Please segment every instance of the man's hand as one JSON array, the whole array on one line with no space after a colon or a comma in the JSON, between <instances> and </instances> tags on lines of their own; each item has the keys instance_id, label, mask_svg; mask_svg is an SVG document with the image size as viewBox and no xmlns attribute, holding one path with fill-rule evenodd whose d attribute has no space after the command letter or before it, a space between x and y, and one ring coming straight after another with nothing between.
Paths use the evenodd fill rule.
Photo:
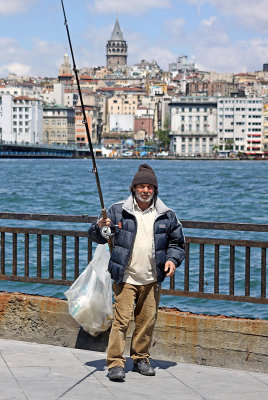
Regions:
<instances>
[{"instance_id":1,"label":"man's hand","mask_svg":"<svg viewBox=\"0 0 268 400\"><path fill-rule=\"evenodd\" d=\"M169 260L165 263L165 267L164 270L166 274L166 276L173 276L175 272L176 268L174 263L170 260Z\"/></svg>"},{"instance_id":2,"label":"man's hand","mask_svg":"<svg viewBox=\"0 0 268 400\"><path fill-rule=\"evenodd\" d=\"M98 225L101 230L104 226L110 226L111 224L111 220L109 218L105 219L104 218L100 218L97 222Z\"/></svg>"}]
</instances>

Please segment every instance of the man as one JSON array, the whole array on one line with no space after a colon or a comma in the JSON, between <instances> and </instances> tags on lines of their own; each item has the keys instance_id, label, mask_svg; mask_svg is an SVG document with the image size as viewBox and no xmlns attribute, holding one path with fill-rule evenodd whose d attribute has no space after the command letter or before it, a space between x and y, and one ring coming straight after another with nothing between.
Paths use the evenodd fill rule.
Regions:
<instances>
[{"instance_id":1,"label":"man","mask_svg":"<svg viewBox=\"0 0 268 400\"><path fill-rule=\"evenodd\" d=\"M143 375L151 376L155 375L155 371L150 364L149 354L153 331L155 324L160 296L161 284L165 277L174 275L175 270L183 261L185 254L185 243L181 225L177 220L175 213L164 204L158 197L158 184L156 176L152 168L146 164L142 164L135 175L130 188L131 194L126 201L113 204L108 211L108 219L101 218L89 228L89 236L98 243L105 243L101 228L109 226L113 234L113 248L108 268L114 282L113 287L115 302L115 315L109 338L107 357L108 375L110 380L117 381L124 381L125 375L124 369L125 359L123 355L127 330L134 311L134 319L135 327L132 337L130 353L134 363L133 370Z\"/></svg>"}]
</instances>

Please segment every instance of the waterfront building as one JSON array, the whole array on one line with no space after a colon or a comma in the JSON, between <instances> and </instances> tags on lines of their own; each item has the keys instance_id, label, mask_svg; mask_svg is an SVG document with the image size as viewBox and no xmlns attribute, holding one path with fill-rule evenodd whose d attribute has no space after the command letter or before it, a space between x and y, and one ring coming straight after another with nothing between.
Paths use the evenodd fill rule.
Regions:
<instances>
[{"instance_id":1,"label":"waterfront building","mask_svg":"<svg viewBox=\"0 0 268 400\"><path fill-rule=\"evenodd\" d=\"M127 63L128 49L127 42L124 40L117 16L116 21L110 40L108 40L106 47L106 52L107 68L113 71L124 71L126 67Z\"/></svg>"},{"instance_id":2,"label":"waterfront building","mask_svg":"<svg viewBox=\"0 0 268 400\"><path fill-rule=\"evenodd\" d=\"M82 112L81 107L77 107L75 110L75 142L81 147L88 145L88 140L85 125L83 121L84 121L83 113ZM93 140L92 133L92 115L94 111L92 107L85 106L85 112L90 135L92 143L96 142L96 136Z\"/></svg>"},{"instance_id":3,"label":"waterfront building","mask_svg":"<svg viewBox=\"0 0 268 400\"><path fill-rule=\"evenodd\" d=\"M268 99L267 97L264 101L263 110L263 135L262 150L265 155L268 155Z\"/></svg>"},{"instance_id":4,"label":"waterfront building","mask_svg":"<svg viewBox=\"0 0 268 400\"><path fill-rule=\"evenodd\" d=\"M44 138L44 142L48 144L64 144L69 145L75 143L75 112L74 108L64 106L56 104L45 104L43 108L43 124Z\"/></svg>"},{"instance_id":5,"label":"waterfront building","mask_svg":"<svg viewBox=\"0 0 268 400\"><path fill-rule=\"evenodd\" d=\"M43 142L43 127L42 123L43 113L42 105L40 100L23 96L15 97L9 94L4 94L0 96L0 117L1 139L6 142L23 143L30 143L37 144Z\"/></svg>"},{"instance_id":6,"label":"waterfront building","mask_svg":"<svg viewBox=\"0 0 268 400\"><path fill-rule=\"evenodd\" d=\"M213 154L214 148L217 143L217 101L215 98L205 97L191 97L187 96L178 98L169 103L170 113L170 149L173 154L185 156L192 155L201 155L205 156Z\"/></svg>"},{"instance_id":7,"label":"waterfront building","mask_svg":"<svg viewBox=\"0 0 268 400\"><path fill-rule=\"evenodd\" d=\"M151 109L143 106L139 106L137 110L134 122L134 139L139 141L144 141L151 140L153 139L154 129L154 109Z\"/></svg>"},{"instance_id":8,"label":"waterfront building","mask_svg":"<svg viewBox=\"0 0 268 400\"><path fill-rule=\"evenodd\" d=\"M230 151L241 152L249 154L260 154L262 150L261 142L262 143L263 108L262 104L263 102L262 98L229 97L230 98L218 98L218 141L219 151Z\"/></svg>"}]
</instances>

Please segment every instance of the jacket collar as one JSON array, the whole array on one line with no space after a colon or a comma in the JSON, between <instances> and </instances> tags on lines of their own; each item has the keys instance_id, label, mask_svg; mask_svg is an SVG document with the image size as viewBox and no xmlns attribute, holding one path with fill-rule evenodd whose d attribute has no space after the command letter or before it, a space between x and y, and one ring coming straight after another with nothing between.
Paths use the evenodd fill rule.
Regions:
<instances>
[{"instance_id":1,"label":"jacket collar","mask_svg":"<svg viewBox=\"0 0 268 400\"><path fill-rule=\"evenodd\" d=\"M155 202L155 206L157 214L157 215L161 215L165 213L170 210L162 201L161 199L157 197ZM134 215L134 206L133 197L131 194L125 201L123 204L122 208L129 213L133 215Z\"/></svg>"}]
</instances>

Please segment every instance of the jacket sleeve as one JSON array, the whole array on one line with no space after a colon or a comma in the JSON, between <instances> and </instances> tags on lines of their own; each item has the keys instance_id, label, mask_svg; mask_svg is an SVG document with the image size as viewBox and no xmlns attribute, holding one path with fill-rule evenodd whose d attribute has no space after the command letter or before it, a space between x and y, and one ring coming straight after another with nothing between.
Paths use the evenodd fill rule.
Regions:
<instances>
[{"instance_id":1,"label":"jacket sleeve","mask_svg":"<svg viewBox=\"0 0 268 400\"><path fill-rule=\"evenodd\" d=\"M104 244L108 241L101 235L101 232L97 224L97 220L101 217L98 217L98 218L90 227L88 231L89 236L91 239L93 241L99 244Z\"/></svg>"},{"instance_id":2,"label":"jacket sleeve","mask_svg":"<svg viewBox=\"0 0 268 400\"><path fill-rule=\"evenodd\" d=\"M179 267L183 261L185 257L185 240L183 232L181 223L178 221L176 216L175 213L172 217L168 240L168 246L166 255L166 259L169 260L173 261L176 267Z\"/></svg>"}]
</instances>

